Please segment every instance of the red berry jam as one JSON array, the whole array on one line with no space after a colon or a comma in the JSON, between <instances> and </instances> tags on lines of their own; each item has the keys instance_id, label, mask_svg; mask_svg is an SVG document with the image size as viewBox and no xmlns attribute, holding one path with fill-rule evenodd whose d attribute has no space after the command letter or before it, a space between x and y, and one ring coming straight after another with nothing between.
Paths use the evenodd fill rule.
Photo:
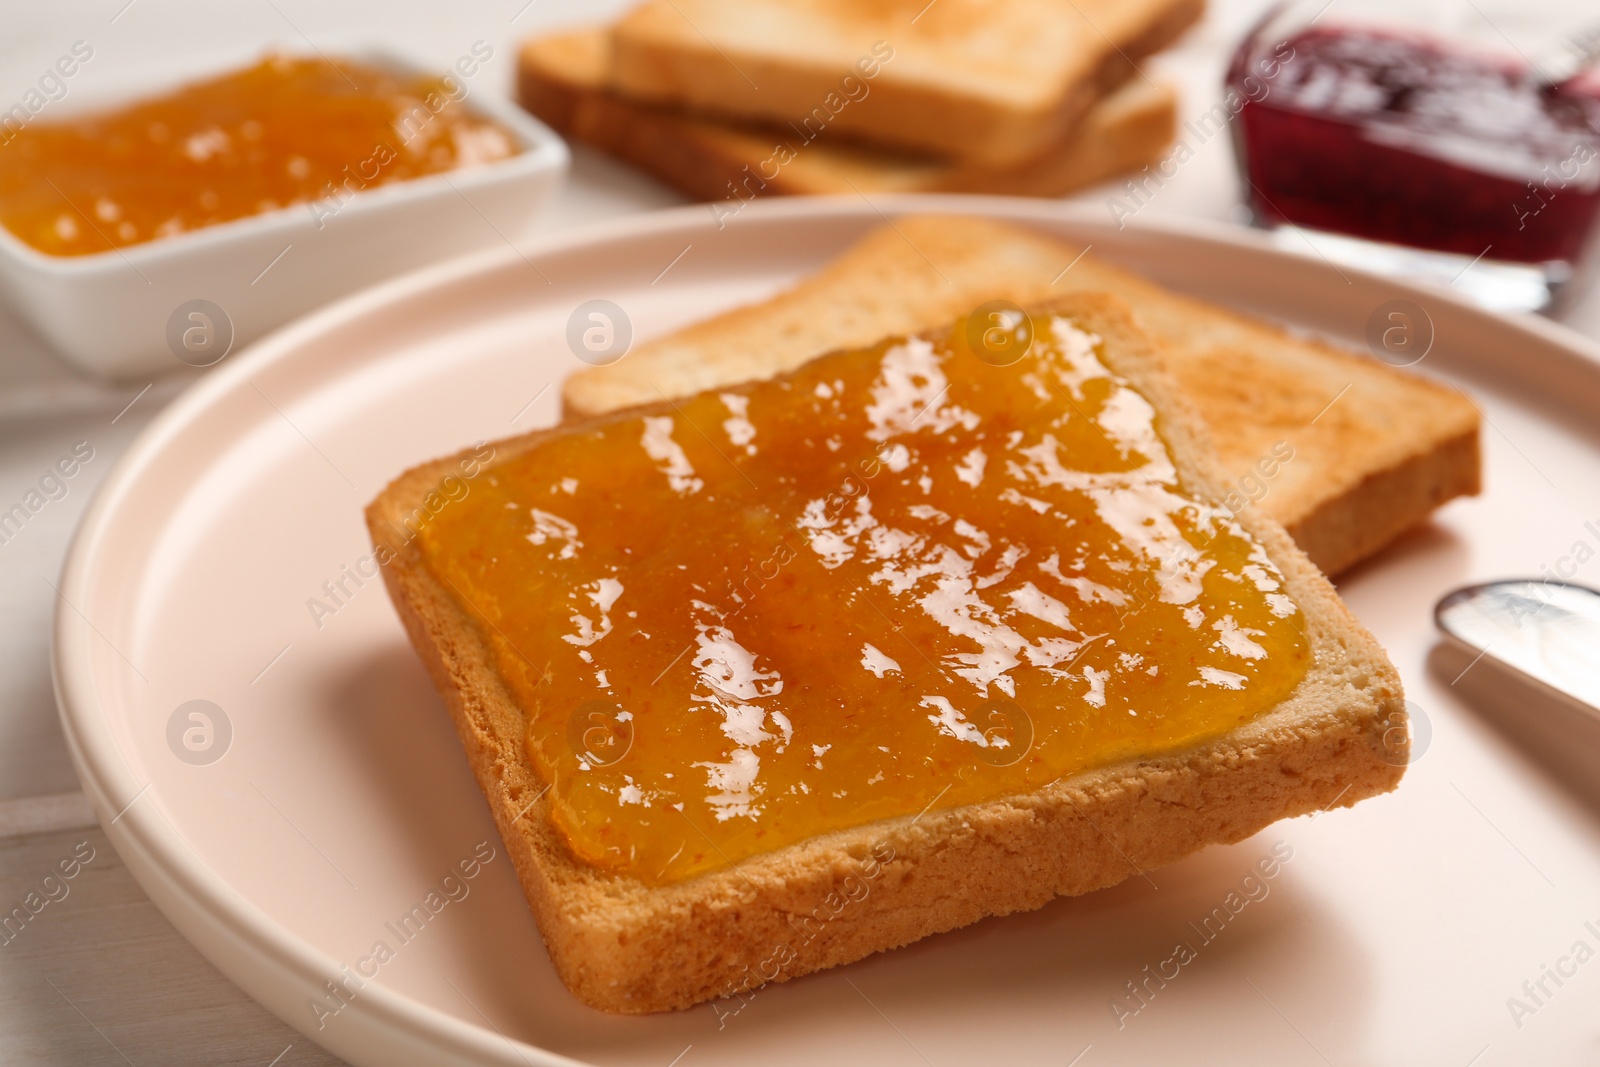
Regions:
<instances>
[{"instance_id":1,"label":"red berry jam","mask_svg":"<svg viewBox=\"0 0 1600 1067\"><path fill-rule=\"evenodd\" d=\"M1575 262L1594 224L1600 203L1600 79L1592 75L1559 87L1541 86L1526 65L1423 37L1358 27L1313 27L1278 43L1274 63L1257 63L1260 39L1249 40L1235 58L1228 82L1247 102L1239 115L1234 134L1257 218L1427 249L1526 263Z\"/></svg>"}]
</instances>

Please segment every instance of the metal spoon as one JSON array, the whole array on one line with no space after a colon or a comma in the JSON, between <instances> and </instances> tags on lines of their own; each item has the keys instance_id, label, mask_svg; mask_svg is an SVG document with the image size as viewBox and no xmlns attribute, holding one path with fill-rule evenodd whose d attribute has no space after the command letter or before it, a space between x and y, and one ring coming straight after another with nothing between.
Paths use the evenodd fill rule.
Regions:
<instances>
[{"instance_id":1,"label":"metal spoon","mask_svg":"<svg viewBox=\"0 0 1600 1067\"><path fill-rule=\"evenodd\" d=\"M1489 659L1538 687L1567 700L1600 719L1600 592L1581 586L1541 580L1508 580L1460 588L1441 599L1435 609L1436 624L1445 637L1480 659Z\"/></svg>"}]
</instances>

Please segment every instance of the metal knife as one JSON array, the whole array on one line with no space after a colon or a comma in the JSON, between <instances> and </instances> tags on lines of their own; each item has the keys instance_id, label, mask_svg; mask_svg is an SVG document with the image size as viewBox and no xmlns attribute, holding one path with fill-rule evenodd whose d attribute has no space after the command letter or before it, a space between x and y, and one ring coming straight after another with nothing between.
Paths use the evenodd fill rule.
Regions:
<instances>
[{"instance_id":1,"label":"metal knife","mask_svg":"<svg viewBox=\"0 0 1600 1067\"><path fill-rule=\"evenodd\" d=\"M1445 637L1475 657L1473 663L1486 659L1600 719L1600 592L1583 586L1543 580L1506 580L1460 588L1441 599L1435 609L1435 623Z\"/></svg>"}]
</instances>

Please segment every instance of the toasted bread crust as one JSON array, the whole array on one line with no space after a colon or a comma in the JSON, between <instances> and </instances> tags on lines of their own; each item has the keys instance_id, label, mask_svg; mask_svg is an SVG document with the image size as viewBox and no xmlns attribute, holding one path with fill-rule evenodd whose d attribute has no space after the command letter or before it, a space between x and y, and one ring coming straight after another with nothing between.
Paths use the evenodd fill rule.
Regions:
<instances>
[{"instance_id":1,"label":"toasted bread crust","mask_svg":"<svg viewBox=\"0 0 1600 1067\"><path fill-rule=\"evenodd\" d=\"M922 330L961 315L986 299L1005 298L1027 305L1066 291L1104 291L1121 297L1162 351L1167 368L1206 428L1229 487L1249 487L1253 469L1286 445L1294 456L1267 480L1257 506L1290 530L1315 563L1332 575L1371 555L1453 496L1477 493L1480 478L1479 415L1472 403L1451 388L1171 291L1083 252L1082 248L1000 222L955 216L909 216L871 232L816 274L766 301L732 310L641 345L616 365L582 371L564 382L562 402L570 415L584 416L658 398L657 389L683 394L784 371L830 348L868 343L881 335Z\"/></svg>"},{"instance_id":2,"label":"toasted bread crust","mask_svg":"<svg viewBox=\"0 0 1600 1067\"><path fill-rule=\"evenodd\" d=\"M1403 772L1404 747L1394 744L1405 711L1399 680L1382 652L1337 599L1330 585L1275 524L1248 509L1238 516L1284 572L1287 591L1301 607L1314 664L1288 701L1206 745L1075 774L1032 793L869 824L829 834L675 884L656 887L589 867L572 857L550 820L541 783L524 752L525 718L495 669L493 651L473 618L429 573L402 522L462 456L407 471L368 507L367 519L398 614L446 702L561 977L581 1001L606 1011L642 1013L680 1008L851 961L983 918L1038 907L1054 897L1106 887L1212 844L1239 841L1277 819L1350 804L1394 787ZM1108 364L1152 401L1186 488L1215 500L1218 485L1206 469L1204 433L1164 376L1157 357L1113 298L1076 294L1051 307L1105 338ZM551 430L498 443L497 460L536 446Z\"/></svg>"},{"instance_id":3,"label":"toasted bread crust","mask_svg":"<svg viewBox=\"0 0 1600 1067\"><path fill-rule=\"evenodd\" d=\"M1478 495L1481 490L1480 462L1481 448L1479 427L1475 424L1455 436L1441 440L1435 448L1384 469L1371 472L1344 493L1327 498L1286 529L1292 538L1325 573L1335 576L1370 557L1417 524L1419 511L1424 515L1455 497Z\"/></svg>"},{"instance_id":4,"label":"toasted bread crust","mask_svg":"<svg viewBox=\"0 0 1600 1067\"><path fill-rule=\"evenodd\" d=\"M996 167L1019 164L1066 137L1098 97L1136 74L1135 61L1168 43L1203 14L1203 0L1150 0L1078 6L1041 0L1001 7L948 0L922 23L911 0L853 5L814 1L767 6L740 0L653 0L626 14L613 29L614 85L622 95L728 117L777 123L799 122L839 91L841 79L855 72L854 64L881 44L892 54L859 102L829 112L828 129L852 137ZM997 34L1010 40L1005 63L995 52Z\"/></svg>"},{"instance_id":5,"label":"toasted bread crust","mask_svg":"<svg viewBox=\"0 0 1600 1067\"><path fill-rule=\"evenodd\" d=\"M1024 164L1006 168L957 164L823 137L810 142L789 131L719 122L627 99L609 90L610 42L602 28L531 38L519 53L518 88L520 103L561 133L641 168L695 199L740 201L750 196L912 192L961 192L1045 196L1061 195L1157 161L1175 136L1177 97L1171 87L1134 78L1093 104L1076 130Z\"/></svg>"}]
</instances>

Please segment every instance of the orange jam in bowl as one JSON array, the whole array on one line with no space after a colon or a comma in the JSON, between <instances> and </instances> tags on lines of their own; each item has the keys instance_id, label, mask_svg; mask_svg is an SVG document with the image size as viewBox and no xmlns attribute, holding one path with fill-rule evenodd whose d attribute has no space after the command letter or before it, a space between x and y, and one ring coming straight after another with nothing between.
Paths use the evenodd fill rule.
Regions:
<instances>
[{"instance_id":1,"label":"orange jam in bowl","mask_svg":"<svg viewBox=\"0 0 1600 1067\"><path fill-rule=\"evenodd\" d=\"M514 133L464 104L465 83L453 78L406 76L348 59L305 58L277 55L246 69L187 86L169 94L125 107L54 122L40 121L9 134L0 149L0 223L31 247L54 256L80 256L130 246L297 204L325 215L359 190L509 158L520 151Z\"/></svg>"},{"instance_id":2,"label":"orange jam in bowl","mask_svg":"<svg viewBox=\"0 0 1600 1067\"><path fill-rule=\"evenodd\" d=\"M1304 677L1311 656L1299 611L1265 549L1229 514L1194 500L1179 481L1150 403L1100 359L1098 339L1061 317L1036 320L1030 350L1011 367L980 362L960 341L909 339L822 357L787 375L555 431L530 449L490 467L419 531L425 565L477 620L527 721L527 755L548 785L553 821L582 860L653 883L676 881L830 831L1032 791L1070 774L1128 758L1172 752L1217 736L1281 703Z\"/></svg>"}]
</instances>

